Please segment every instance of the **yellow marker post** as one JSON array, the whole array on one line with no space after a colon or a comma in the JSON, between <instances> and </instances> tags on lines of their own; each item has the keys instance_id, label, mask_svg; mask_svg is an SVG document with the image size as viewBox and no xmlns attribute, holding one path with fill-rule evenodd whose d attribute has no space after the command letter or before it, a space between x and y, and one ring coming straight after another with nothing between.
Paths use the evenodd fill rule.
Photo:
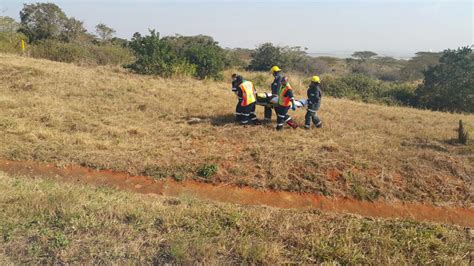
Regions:
<instances>
[{"instance_id":1,"label":"yellow marker post","mask_svg":"<svg viewBox=\"0 0 474 266\"><path fill-rule=\"evenodd\" d=\"M25 50L25 42L22 38L21 43L21 47L23 54Z\"/></svg>"}]
</instances>

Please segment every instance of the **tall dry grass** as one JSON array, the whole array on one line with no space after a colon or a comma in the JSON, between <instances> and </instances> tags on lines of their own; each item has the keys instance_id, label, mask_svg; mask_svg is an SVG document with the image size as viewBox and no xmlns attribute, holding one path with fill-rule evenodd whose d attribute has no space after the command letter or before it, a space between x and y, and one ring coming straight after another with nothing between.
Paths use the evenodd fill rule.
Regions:
<instances>
[{"instance_id":1,"label":"tall dry grass","mask_svg":"<svg viewBox=\"0 0 474 266\"><path fill-rule=\"evenodd\" d=\"M473 206L473 187L474 145L460 146L452 143L459 118L464 121L467 129L473 131L474 116L375 105L324 97L320 113L325 129L308 131L287 129L280 133L274 130L274 124L256 127L242 127L233 123L235 96L231 93L229 82L200 81L185 77L166 79L131 74L119 68L103 67L85 68L72 65L2 54L0 60L0 157L18 160L36 160L56 163L60 165L77 164L98 168L104 168L162 177L168 177L204 179L196 174L205 165L219 166L216 174L205 178L206 182L225 182L256 187L320 193L325 195L353 197L368 200L418 201L445 204ZM270 73L251 73L243 72L244 76L257 84L257 89L263 91L271 79ZM297 98L305 96L305 77L290 75ZM305 111L290 112L299 124L303 122ZM258 107L258 116L262 117L262 109Z\"/></svg>"}]
</instances>

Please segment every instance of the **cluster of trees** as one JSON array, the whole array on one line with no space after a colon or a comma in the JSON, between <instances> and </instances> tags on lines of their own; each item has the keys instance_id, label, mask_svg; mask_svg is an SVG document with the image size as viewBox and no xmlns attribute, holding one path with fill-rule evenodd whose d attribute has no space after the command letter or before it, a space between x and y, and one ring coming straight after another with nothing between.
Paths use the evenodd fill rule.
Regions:
<instances>
[{"instance_id":1,"label":"cluster of trees","mask_svg":"<svg viewBox=\"0 0 474 266\"><path fill-rule=\"evenodd\" d=\"M268 71L273 65L277 65L288 71L300 72L306 75L325 75L323 87L327 94L337 97L348 97L368 101L375 101L448 111L474 112L474 59L471 47L466 47L455 50L447 50L442 53L420 52L408 61L379 56L371 51L357 51L347 60L328 57L313 58L306 53L307 48L275 46L271 43L264 43L254 50L244 49L224 49L210 36L170 36L162 37L154 30L150 30L149 34L144 36L136 32L130 41L114 37L115 30L102 23L95 27L95 34L89 33L84 27L82 22L72 17L68 17L58 6L52 3L25 4L20 13L20 23L9 17L0 17L0 52L18 52L20 40L25 38L30 44L29 54L34 57L39 57L57 61L85 64L119 64L137 73L166 76L179 75L193 76L202 79L208 78L221 79L223 70L230 67L240 67L253 71Z\"/></svg>"}]
</instances>

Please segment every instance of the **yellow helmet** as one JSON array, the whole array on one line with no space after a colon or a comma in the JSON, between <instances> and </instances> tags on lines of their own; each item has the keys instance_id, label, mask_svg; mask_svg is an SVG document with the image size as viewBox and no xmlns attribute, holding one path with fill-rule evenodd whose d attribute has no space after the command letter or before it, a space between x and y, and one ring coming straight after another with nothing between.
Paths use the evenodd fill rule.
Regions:
<instances>
[{"instance_id":1,"label":"yellow helmet","mask_svg":"<svg viewBox=\"0 0 474 266\"><path fill-rule=\"evenodd\" d=\"M320 79L319 76L313 76L311 80L311 81L316 83L320 83Z\"/></svg>"},{"instance_id":2,"label":"yellow helmet","mask_svg":"<svg viewBox=\"0 0 474 266\"><path fill-rule=\"evenodd\" d=\"M281 71L281 69L277 66L273 66L271 69L271 70L273 73Z\"/></svg>"}]
</instances>

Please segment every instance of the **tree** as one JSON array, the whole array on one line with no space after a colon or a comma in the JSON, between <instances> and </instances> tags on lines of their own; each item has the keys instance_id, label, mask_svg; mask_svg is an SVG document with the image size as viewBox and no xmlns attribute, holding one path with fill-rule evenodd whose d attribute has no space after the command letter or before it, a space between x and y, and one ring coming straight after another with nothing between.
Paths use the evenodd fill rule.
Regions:
<instances>
[{"instance_id":1,"label":"tree","mask_svg":"<svg viewBox=\"0 0 474 266\"><path fill-rule=\"evenodd\" d=\"M284 62L284 58L282 58L282 48L274 46L272 43L264 43L257 48L251 55L251 61L248 67L249 70L262 71L269 71L272 66L277 65L283 67Z\"/></svg>"},{"instance_id":2,"label":"tree","mask_svg":"<svg viewBox=\"0 0 474 266\"><path fill-rule=\"evenodd\" d=\"M62 31L60 35L59 40L66 42L71 42L77 40L79 36L84 36L87 32L83 25L83 22L75 19L76 18L70 18L65 21L64 28Z\"/></svg>"},{"instance_id":3,"label":"tree","mask_svg":"<svg viewBox=\"0 0 474 266\"><path fill-rule=\"evenodd\" d=\"M150 30L150 35L146 36L142 36L138 32L134 34L129 46L136 58L136 61L126 67L131 69L140 74L155 74L165 76L169 76L173 74L173 66L180 63L176 54L168 43L160 38L159 34L154 30Z\"/></svg>"},{"instance_id":4,"label":"tree","mask_svg":"<svg viewBox=\"0 0 474 266\"><path fill-rule=\"evenodd\" d=\"M15 33L19 28L20 24L13 19L13 18L5 16L0 16L0 32L7 33Z\"/></svg>"},{"instance_id":5,"label":"tree","mask_svg":"<svg viewBox=\"0 0 474 266\"><path fill-rule=\"evenodd\" d=\"M377 54L371 51L357 51L352 54L352 57L357 58L363 61L365 61L375 56L377 56Z\"/></svg>"},{"instance_id":6,"label":"tree","mask_svg":"<svg viewBox=\"0 0 474 266\"><path fill-rule=\"evenodd\" d=\"M111 40L116 32L115 30L102 23L99 24L95 26L96 32L99 37L101 41L107 41Z\"/></svg>"},{"instance_id":7,"label":"tree","mask_svg":"<svg viewBox=\"0 0 474 266\"><path fill-rule=\"evenodd\" d=\"M56 5L52 3L38 3L34 4L25 4L23 9L20 12L20 19L21 19L19 31L25 34L29 38L30 42L36 42L45 39L55 39L65 41L70 41L74 39L79 35L86 32L81 22L73 18L68 18L64 12Z\"/></svg>"},{"instance_id":8,"label":"tree","mask_svg":"<svg viewBox=\"0 0 474 266\"><path fill-rule=\"evenodd\" d=\"M445 50L437 65L430 67L424 73L424 82L419 86L415 92L417 99L417 105L435 110L466 112L474 112L474 55L471 48L467 47L463 47L456 50Z\"/></svg>"}]
</instances>

